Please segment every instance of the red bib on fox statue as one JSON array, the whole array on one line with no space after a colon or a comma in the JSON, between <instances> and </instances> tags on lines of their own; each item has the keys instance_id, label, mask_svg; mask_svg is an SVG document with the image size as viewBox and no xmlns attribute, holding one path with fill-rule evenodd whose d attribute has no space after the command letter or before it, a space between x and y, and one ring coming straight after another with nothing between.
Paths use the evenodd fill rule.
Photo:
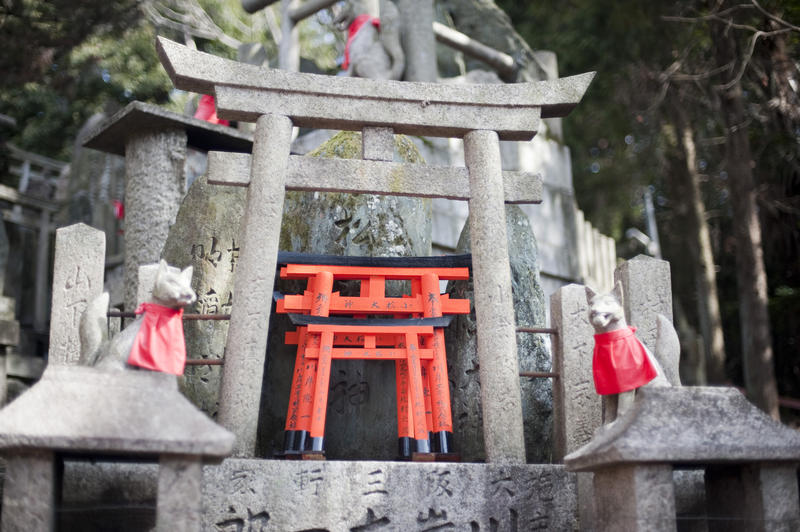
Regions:
<instances>
[{"instance_id":1,"label":"red bib on fox statue","mask_svg":"<svg viewBox=\"0 0 800 532\"><path fill-rule=\"evenodd\" d=\"M136 337L128 359L128 364L151 370L180 375L184 373L186 354L182 320L183 308L173 308L151 303L143 303L136 310L137 314L144 313L143 321Z\"/></svg>"},{"instance_id":2,"label":"red bib on fox statue","mask_svg":"<svg viewBox=\"0 0 800 532\"><path fill-rule=\"evenodd\" d=\"M596 393L602 395L617 394L635 389L648 383L657 376L657 371L649 359L642 343L636 338L635 333L636 327L630 327L594 335L595 341L593 360L593 373Z\"/></svg>"}]
</instances>

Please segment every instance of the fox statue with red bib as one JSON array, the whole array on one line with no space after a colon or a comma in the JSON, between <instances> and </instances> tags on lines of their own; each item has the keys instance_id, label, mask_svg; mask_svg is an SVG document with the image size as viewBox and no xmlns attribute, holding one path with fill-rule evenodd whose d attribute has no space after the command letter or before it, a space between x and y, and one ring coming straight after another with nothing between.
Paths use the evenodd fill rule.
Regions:
<instances>
[{"instance_id":1,"label":"fox statue with red bib","mask_svg":"<svg viewBox=\"0 0 800 532\"><path fill-rule=\"evenodd\" d=\"M627 411L633 403L636 390L643 386L671 386L658 360L635 335L636 328L628 325L625 318L622 303L622 285L618 283L610 294L597 294L590 288L586 286L586 295L589 306L589 320L595 330L595 345L593 355L593 375L596 392L608 399L604 403L604 422L613 421Z\"/></svg>"},{"instance_id":2,"label":"fox statue with red bib","mask_svg":"<svg viewBox=\"0 0 800 532\"><path fill-rule=\"evenodd\" d=\"M139 316L111 340L107 339L106 316L109 298L108 292L89 302L80 323L81 351L81 363L102 369L117 370L140 368L182 376L185 367L186 353L182 321L183 307L193 305L197 296L190 286L193 271L191 266L183 270L169 266L162 260L159 264L154 283L151 300L139 306L136 312Z\"/></svg>"}]
</instances>

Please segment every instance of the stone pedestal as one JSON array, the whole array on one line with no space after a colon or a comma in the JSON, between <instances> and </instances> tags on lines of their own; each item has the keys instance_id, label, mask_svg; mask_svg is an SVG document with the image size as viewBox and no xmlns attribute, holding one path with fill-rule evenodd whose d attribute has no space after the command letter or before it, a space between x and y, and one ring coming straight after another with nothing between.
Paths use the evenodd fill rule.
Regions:
<instances>
[{"instance_id":1,"label":"stone pedestal","mask_svg":"<svg viewBox=\"0 0 800 532\"><path fill-rule=\"evenodd\" d=\"M676 531L674 490L671 466L662 464L654 465L626 465L603 469L594 473L595 518L594 525L597 530L636 532Z\"/></svg>"},{"instance_id":2,"label":"stone pedestal","mask_svg":"<svg viewBox=\"0 0 800 532\"><path fill-rule=\"evenodd\" d=\"M638 389L634 405L613 423L602 427L587 445L565 457L567 470L594 472L595 529L599 531L637 530L676 530L676 512L672 465L705 469L706 513L708 530L797 530L800 525L800 502L798 498L797 466L800 461L800 433L779 424L746 400L740 392L731 388L694 387L648 388Z\"/></svg>"},{"instance_id":3,"label":"stone pedestal","mask_svg":"<svg viewBox=\"0 0 800 532\"><path fill-rule=\"evenodd\" d=\"M159 462L157 513L156 531L161 532L193 532L201 529L202 511L202 486L203 474L201 457L194 455L161 455Z\"/></svg>"},{"instance_id":4,"label":"stone pedestal","mask_svg":"<svg viewBox=\"0 0 800 532\"><path fill-rule=\"evenodd\" d=\"M14 532L24 530L47 532L54 529L57 476L56 462L54 454L51 450L19 450L8 456L3 487L2 532Z\"/></svg>"},{"instance_id":5,"label":"stone pedestal","mask_svg":"<svg viewBox=\"0 0 800 532\"><path fill-rule=\"evenodd\" d=\"M184 193L184 176L183 167L186 156L187 137L185 131L179 128L172 128L161 131L147 131L132 135L127 139L125 152L126 162L125 201L126 206L125 223L125 267L124 271L125 299L125 310L135 310L138 269L140 265L158 262L171 225L174 224L180 201Z\"/></svg>"}]
</instances>

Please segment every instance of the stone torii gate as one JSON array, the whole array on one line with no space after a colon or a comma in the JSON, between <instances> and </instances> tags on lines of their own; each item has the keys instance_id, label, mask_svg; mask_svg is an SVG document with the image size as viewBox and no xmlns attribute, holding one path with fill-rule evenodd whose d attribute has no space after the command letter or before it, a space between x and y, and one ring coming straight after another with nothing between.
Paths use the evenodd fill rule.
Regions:
<instances>
[{"instance_id":1,"label":"stone torii gate","mask_svg":"<svg viewBox=\"0 0 800 532\"><path fill-rule=\"evenodd\" d=\"M209 182L247 187L247 197L234 290L235 295L225 353L218 421L237 436L235 455L253 456L285 190L312 190L468 199L483 419L487 461L498 463L525 463L517 352L504 203L541 203L541 176L528 173L501 171L499 140L530 140L536 134L541 118L565 116L577 105L595 74L588 73L552 81L501 85L448 85L323 76L267 69L225 60L159 37L157 45L161 60L177 89L215 95L219 117L256 123L252 156L227 153L210 153ZM292 126L363 131L363 161L337 160L290 156ZM393 134L464 138L466 168L393 163L393 139Z\"/></svg>"}]
</instances>

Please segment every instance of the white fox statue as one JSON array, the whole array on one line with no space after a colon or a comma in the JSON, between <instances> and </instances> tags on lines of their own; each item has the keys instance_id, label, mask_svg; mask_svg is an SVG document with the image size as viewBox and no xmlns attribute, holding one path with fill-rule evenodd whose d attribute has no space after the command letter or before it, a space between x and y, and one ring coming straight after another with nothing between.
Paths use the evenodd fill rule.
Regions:
<instances>
[{"instance_id":1,"label":"white fox statue","mask_svg":"<svg viewBox=\"0 0 800 532\"><path fill-rule=\"evenodd\" d=\"M112 339L108 340L106 315L108 308L109 296L107 292L89 302L80 322L81 363L103 369L118 370L128 369L136 366L159 370L177 374L182 372L183 363L185 359L185 349L180 322L183 308L194 303L197 297L190 285L192 277L192 266L183 270L169 266L162 260L159 264L154 283L151 300L141 306L137 311L140 315ZM161 328L167 319L173 323L168 326L175 330L180 329L180 346L161 346L161 349L183 351L183 360L169 363L172 369L164 369L142 361L143 356L147 359L147 353L141 353L142 349L146 350L153 345L153 340L145 338L148 334L140 335L143 327L157 320Z\"/></svg>"},{"instance_id":2,"label":"white fox statue","mask_svg":"<svg viewBox=\"0 0 800 532\"><path fill-rule=\"evenodd\" d=\"M665 387L681 383L668 381L667 375L677 375L677 367L666 374L659 360L677 364L679 345L676 333L670 321L663 315L658 315L658 336L655 356L634 335L636 328L627 325L622 304L622 286L618 282L613 291L607 294L598 294L586 286L586 295L589 306L589 320L595 330L595 346L593 358L593 372L596 392L604 397L604 422L614 421L631 407L637 389L644 386Z\"/></svg>"}]
</instances>

